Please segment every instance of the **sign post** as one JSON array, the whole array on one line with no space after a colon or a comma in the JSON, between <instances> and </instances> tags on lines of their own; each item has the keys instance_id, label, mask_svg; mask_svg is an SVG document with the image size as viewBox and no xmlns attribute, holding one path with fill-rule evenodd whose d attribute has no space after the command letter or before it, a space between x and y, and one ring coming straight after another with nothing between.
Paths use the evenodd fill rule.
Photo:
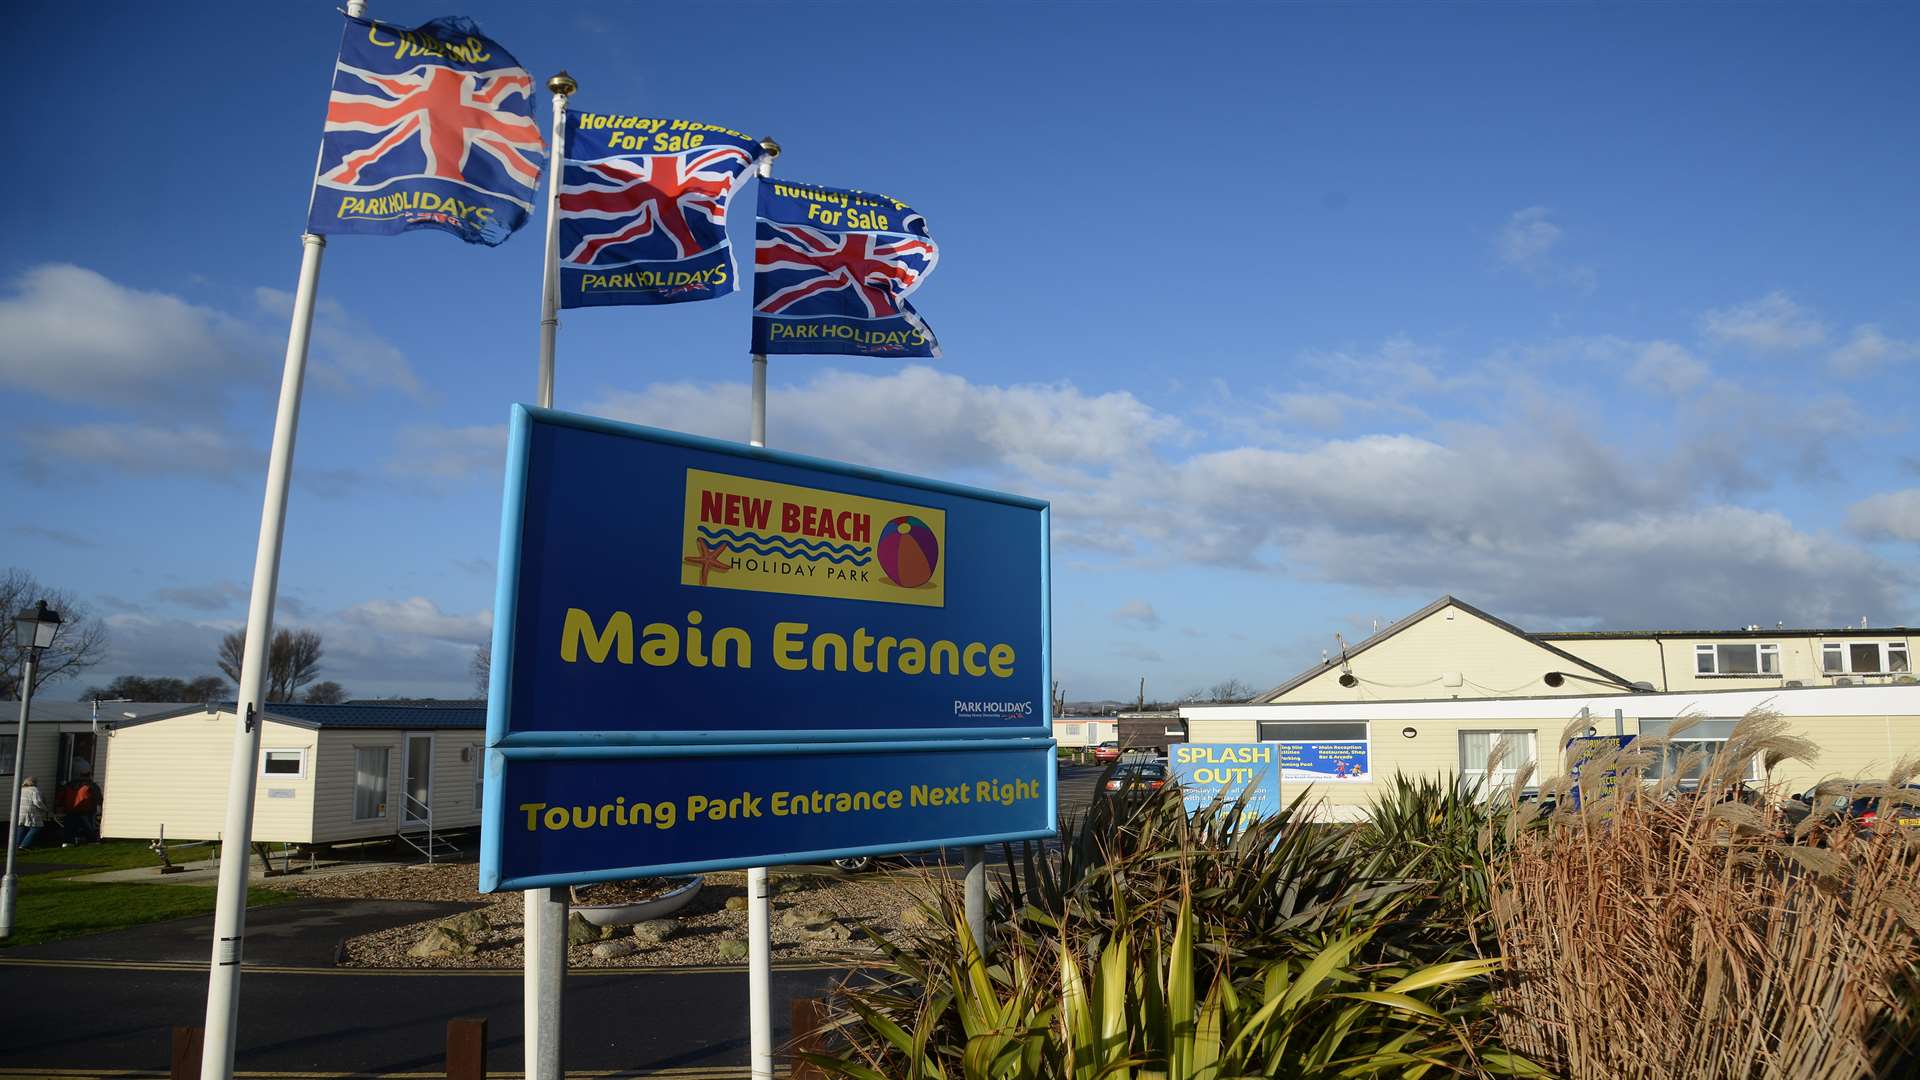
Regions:
<instances>
[{"instance_id":1,"label":"sign post","mask_svg":"<svg viewBox=\"0 0 1920 1080\"><path fill-rule=\"evenodd\" d=\"M489 702L480 889L537 889L1053 836L1055 779L1049 696L1048 505L1037 500L519 405L512 417Z\"/></svg>"}]
</instances>

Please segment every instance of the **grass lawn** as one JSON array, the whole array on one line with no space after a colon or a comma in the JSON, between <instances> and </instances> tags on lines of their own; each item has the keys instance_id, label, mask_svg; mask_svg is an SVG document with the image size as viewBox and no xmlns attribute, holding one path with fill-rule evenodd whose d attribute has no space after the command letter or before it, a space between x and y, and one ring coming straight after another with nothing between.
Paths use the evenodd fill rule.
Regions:
<instances>
[{"instance_id":1,"label":"grass lawn","mask_svg":"<svg viewBox=\"0 0 1920 1080\"><path fill-rule=\"evenodd\" d=\"M19 853L15 859L22 868L35 864L87 864L86 868L20 876L17 881L18 895L12 937L0 942L0 947L36 943L170 919L210 913L214 909L217 890L213 886L152 883L98 883L75 880L70 876L124 868L159 865L157 856L138 841L112 841L74 848L31 850ZM279 903L299 898L294 894L255 887L249 891L249 906Z\"/></svg>"}]
</instances>

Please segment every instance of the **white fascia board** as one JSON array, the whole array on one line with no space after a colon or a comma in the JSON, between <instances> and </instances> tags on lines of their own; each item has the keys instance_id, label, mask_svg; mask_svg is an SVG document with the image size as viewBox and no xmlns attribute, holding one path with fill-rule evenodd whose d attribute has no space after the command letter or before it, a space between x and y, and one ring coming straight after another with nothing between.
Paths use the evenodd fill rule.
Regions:
<instances>
[{"instance_id":1,"label":"white fascia board","mask_svg":"<svg viewBox=\"0 0 1920 1080\"><path fill-rule=\"evenodd\" d=\"M1756 708L1766 708L1785 716L1920 716L1920 685L1689 692L1404 702L1372 702L1181 707L1181 716L1188 721L1238 721L1297 722L1377 720L1385 722L1428 720L1571 720L1585 707L1594 718L1610 718L1617 708L1629 717L1659 719L1683 716L1736 717Z\"/></svg>"}]
</instances>

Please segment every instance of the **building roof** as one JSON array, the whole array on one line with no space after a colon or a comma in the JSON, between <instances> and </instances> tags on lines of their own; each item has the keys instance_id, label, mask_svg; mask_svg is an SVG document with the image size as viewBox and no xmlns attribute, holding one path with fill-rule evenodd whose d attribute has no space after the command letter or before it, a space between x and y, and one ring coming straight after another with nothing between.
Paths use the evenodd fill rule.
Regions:
<instances>
[{"instance_id":1,"label":"building roof","mask_svg":"<svg viewBox=\"0 0 1920 1080\"><path fill-rule=\"evenodd\" d=\"M1323 673L1339 667L1361 653L1449 606L1454 607L1525 640L1581 669L1594 673L1601 680L1631 692L1643 689L1618 675L1556 647L1508 622L1450 595L1444 595L1419 610L1397 621L1354 646L1343 650L1340 656L1317 663L1281 685L1253 698L1250 703L1268 703Z\"/></svg>"},{"instance_id":2,"label":"building roof","mask_svg":"<svg viewBox=\"0 0 1920 1080\"><path fill-rule=\"evenodd\" d=\"M185 710L198 709L203 706L177 703L102 701L98 703L98 721L101 726L121 725L158 716L175 714ZM74 702L47 701L37 697L30 705L29 724L52 723L89 723L95 718L95 703L90 701ZM18 702L7 702L0 709L0 724L18 724Z\"/></svg>"},{"instance_id":3,"label":"building roof","mask_svg":"<svg viewBox=\"0 0 1920 1080\"><path fill-rule=\"evenodd\" d=\"M1747 638L1818 637L1897 637L1920 636L1920 629L1905 627L1880 627L1798 628L1778 626L1773 628L1719 630L1576 631L1540 632L1528 635L1536 640L1641 640L1683 638L1736 639Z\"/></svg>"},{"instance_id":4,"label":"building roof","mask_svg":"<svg viewBox=\"0 0 1920 1080\"><path fill-rule=\"evenodd\" d=\"M332 705L283 702L267 704L265 712L268 719L307 729L444 730L481 730L485 728L486 708L479 706L429 706L344 704ZM230 713L238 708L233 701L204 706L168 706L172 711L120 722L124 726L206 712L210 709Z\"/></svg>"}]
</instances>

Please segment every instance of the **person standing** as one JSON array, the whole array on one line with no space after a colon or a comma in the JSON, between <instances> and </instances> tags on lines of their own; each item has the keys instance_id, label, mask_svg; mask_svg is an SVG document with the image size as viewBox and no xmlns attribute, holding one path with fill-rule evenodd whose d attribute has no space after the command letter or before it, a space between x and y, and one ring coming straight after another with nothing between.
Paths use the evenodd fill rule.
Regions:
<instances>
[{"instance_id":1,"label":"person standing","mask_svg":"<svg viewBox=\"0 0 1920 1080\"><path fill-rule=\"evenodd\" d=\"M20 820L16 834L19 849L23 850L32 846L40 831L49 822L50 807L38 789L36 777L28 776L22 780L20 810Z\"/></svg>"}]
</instances>

